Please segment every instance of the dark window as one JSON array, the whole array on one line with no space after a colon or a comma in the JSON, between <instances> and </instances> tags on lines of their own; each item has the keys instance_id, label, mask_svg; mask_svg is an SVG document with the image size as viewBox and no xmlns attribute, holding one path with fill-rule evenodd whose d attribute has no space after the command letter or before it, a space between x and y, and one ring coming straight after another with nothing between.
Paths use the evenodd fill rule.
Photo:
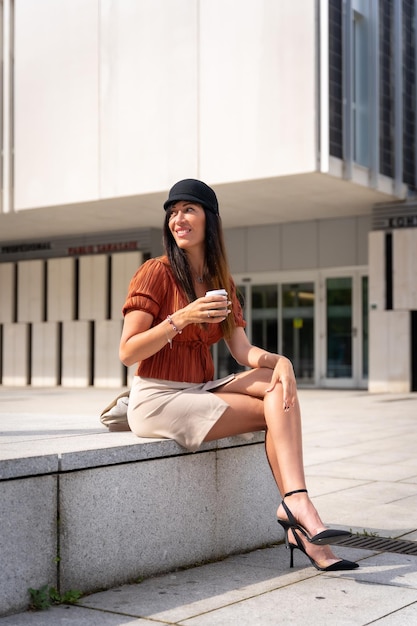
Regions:
<instances>
[{"instance_id":1,"label":"dark window","mask_svg":"<svg viewBox=\"0 0 417 626\"><path fill-rule=\"evenodd\" d=\"M380 173L389 177L394 177L394 147L393 142L394 122L393 115L394 117L393 60L393 46L392 42L394 17L392 0L380 0L379 5L379 14L380 34L379 41L380 63Z\"/></svg>"},{"instance_id":2,"label":"dark window","mask_svg":"<svg viewBox=\"0 0 417 626\"><path fill-rule=\"evenodd\" d=\"M414 4L414 0L403 0L402 24L403 42L403 181L411 187L416 188L415 171L415 61L415 34L414 23L415 17Z\"/></svg>"},{"instance_id":3,"label":"dark window","mask_svg":"<svg viewBox=\"0 0 417 626\"><path fill-rule=\"evenodd\" d=\"M329 154L338 158L343 158L343 126L342 103L342 4L341 0L329 0L329 145Z\"/></svg>"}]
</instances>

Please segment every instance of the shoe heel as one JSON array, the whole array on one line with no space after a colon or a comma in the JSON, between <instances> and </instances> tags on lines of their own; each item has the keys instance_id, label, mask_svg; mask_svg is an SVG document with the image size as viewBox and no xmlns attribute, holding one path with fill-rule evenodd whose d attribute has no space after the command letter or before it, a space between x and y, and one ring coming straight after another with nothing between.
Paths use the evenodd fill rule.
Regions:
<instances>
[{"instance_id":1,"label":"shoe heel","mask_svg":"<svg viewBox=\"0 0 417 626\"><path fill-rule=\"evenodd\" d=\"M291 526L288 522L278 519L277 522L281 525L284 530L285 537L285 541L286 549L290 549L290 568L294 568L294 563L293 552L296 547L289 542L288 537L288 532L291 527Z\"/></svg>"},{"instance_id":2,"label":"shoe heel","mask_svg":"<svg viewBox=\"0 0 417 626\"><path fill-rule=\"evenodd\" d=\"M290 544L289 546L290 552L290 569L294 567L294 562L293 553L296 548Z\"/></svg>"},{"instance_id":3,"label":"shoe heel","mask_svg":"<svg viewBox=\"0 0 417 626\"><path fill-rule=\"evenodd\" d=\"M291 528L290 524L286 521L278 519L277 518L277 522L280 524L284 531L285 540L286 548L289 548L288 533L289 529Z\"/></svg>"}]
</instances>

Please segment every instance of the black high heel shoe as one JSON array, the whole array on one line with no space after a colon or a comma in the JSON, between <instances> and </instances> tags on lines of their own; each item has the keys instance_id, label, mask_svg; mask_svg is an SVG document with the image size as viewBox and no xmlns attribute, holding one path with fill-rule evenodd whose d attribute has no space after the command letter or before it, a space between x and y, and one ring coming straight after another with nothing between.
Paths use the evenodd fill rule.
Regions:
<instances>
[{"instance_id":1,"label":"black high heel shoe","mask_svg":"<svg viewBox=\"0 0 417 626\"><path fill-rule=\"evenodd\" d=\"M308 534L306 529L298 523L290 510L285 503L284 499L296 493L307 493L306 489L298 489L285 494L282 501L282 505L288 518L288 521L279 519L277 520L287 534L289 528L295 529L299 530L307 541L315 545L329 545L351 536L351 533L347 531L332 529L327 529L317 534L312 537Z\"/></svg>"},{"instance_id":2,"label":"black high heel shoe","mask_svg":"<svg viewBox=\"0 0 417 626\"><path fill-rule=\"evenodd\" d=\"M307 553L295 529L291 529L297 545L289 542L288 533L289 528L285 528L286 549L290 548L290 568L294 567L293 553L295 549L298 549L305 554L315 568L320 571L330 572L333 571L352 570L359 567L358 563L343 559L340 560L326 567L320 567Z\"/></svg>"}]
</instances>

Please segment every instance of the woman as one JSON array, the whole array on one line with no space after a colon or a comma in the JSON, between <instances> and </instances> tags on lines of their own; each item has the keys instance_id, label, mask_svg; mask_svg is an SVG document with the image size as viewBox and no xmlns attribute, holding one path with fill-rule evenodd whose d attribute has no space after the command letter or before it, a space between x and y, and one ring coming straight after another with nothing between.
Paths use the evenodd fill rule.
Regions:
<instances>
[{"instance_id":1,"label":"woman","mask_svg":"<svg viewBox=\"0 0 417 626\"><path fill-rule=\"evenodd\" d=\"M125 366L138 365L130 394L128 414L130 428L137 435L143 437L172 438L191 451L198 449L202 442L261 430L265 431L266 454L280 493L285 495L277 511L278 521L284 529L293 564L293 550L297 548L304 552L316 568L324 571L354 569L358 564L336 558L328 545L351 534L325 528L307 493L303 466L301 424L295 377L291 363L287 358L251 345L244 331L245 323L227 263L217 199L214 191L201 181L186 178L173 186L165 203L164 240L166 256L149 260L140 267L131 281L127 298L123 308L124 324L120 345L120 357ZM223 337L235 361L251 369L216 381L209 347ZM207 291L225 289L228 295L205 295Z\"/></svg>"}]
</instances>

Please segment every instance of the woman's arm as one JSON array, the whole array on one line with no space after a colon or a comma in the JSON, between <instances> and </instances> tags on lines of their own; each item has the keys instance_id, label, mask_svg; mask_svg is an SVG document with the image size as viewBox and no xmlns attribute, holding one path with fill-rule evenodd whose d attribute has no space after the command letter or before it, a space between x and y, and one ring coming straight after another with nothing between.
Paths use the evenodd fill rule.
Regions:
<instances>
[{"instance_id":1,"label":"woman's arm","mask_svg":"<svg viewBox=\"0 0 417 626\"><path fill-rule=\"evenodd\" d=\"M227 342L228 347L232 355L239 364L252 368L265 367L272 369L275 367L280 358L285 358L277 354L271 353L265 350L255 346L250 343L244 330L242 327L237 327L233 332L232 337Z\"/></svg>"},{"instance_id":2,"label":"woman's arm","mask_svg":"<svg viewBox=\"0 0 417 626\"><path fill-rule=\"evenodd\" d=\"M253 368L257 368L264 367L272 370L271 379L271 384L267 390L268 393L273 390L277 383L281 383L283 387L284 408L294 406L296 398L296 382L292 364L290 360L284 356L270 352L252 345L249 341L242 327L238 327L234 331L231 338L227 342L228 347L232 355L239 364Z\"/></svg>"},{"instance_id":3,"label":"woman's arm","mask_svg":"<svg viewBox=\"0 0 417 626\"><path fill-rule=\"evenodd\" d=\"M151 314L143 311L132 310L125 315L124 322L119 349L119 357L124 365L130 366L151 356L161 349L178 334L173 325L166 320L151 328L153 317Z\"/></svg>"},{"instance_id":4,"label":"woman's arm","mask_svg":"<svg viewBox=\"0 0 417 626\"><path fill-rule=\"evenodd\" d=\"M227 299L222 296L212 296L199 298L171 315L171 322L167 319L152 327L153 317L150 313L139 310L132 310L126 313L119 348L119 358L126 366L130 366L155 354L169 342L190 323L206 323L217 324L223 321L230 312L227 308ZM207 316L210 310L210 317Z\"/></svg>"}]
</instances>

